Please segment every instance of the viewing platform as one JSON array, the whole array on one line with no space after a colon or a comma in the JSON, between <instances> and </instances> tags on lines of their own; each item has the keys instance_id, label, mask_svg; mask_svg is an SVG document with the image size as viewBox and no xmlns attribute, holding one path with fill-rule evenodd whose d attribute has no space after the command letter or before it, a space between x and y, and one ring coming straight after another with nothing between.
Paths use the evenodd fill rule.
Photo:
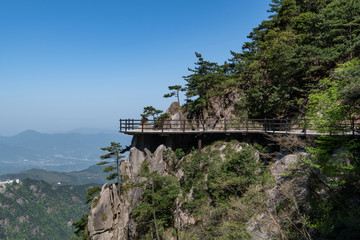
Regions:
<instances>
[{"instance_id":1,"label":"viewing platform","mask_svg":"<svg viewBox=\"0 0 360 240\"><path fill-rule=\"evenodd\" d=\"M204 119L182 120L150 120L128 119L120 119L120 132L131 135L153 134L164 135L187 134L230 134L234 133L239 134L249 134L253 133L264 134L282 134L305 135L339 135L360 136L360 124L353 119L349 120L346 120L335 126L328 127L323 131L316 131L314 127L309 120L305 119Z\"/></svg>"}]
</instances>

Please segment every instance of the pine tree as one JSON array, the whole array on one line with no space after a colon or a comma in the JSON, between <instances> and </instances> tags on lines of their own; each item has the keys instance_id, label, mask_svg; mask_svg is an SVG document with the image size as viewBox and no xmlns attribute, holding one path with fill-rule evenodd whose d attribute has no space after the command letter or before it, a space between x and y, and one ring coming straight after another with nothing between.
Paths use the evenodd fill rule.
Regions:
<instances>
[{"instance_id":1,"label":"pine tree","mask_svg":"<svg viewBox=\"0 0 360 240\"><path fill-rule=\"evenodd\" d=\"M187 90L180 85L174 85L172 86L168 86L168 88L171 92L169 93L164 95L163 97L165 98L169 98L175 96L177 97L177 101L180 106L180 100L179 95L180 91L184 91Z\"/></svg>"},{"instance_id":2,"label":"pine tree","mask_svg":"<svg viewBox=\"0 0 360 240\"><path fill-rule=\"evenodd\" d=\"M111 161L103 161L97 164L98 165L108 165L108 166L104 168L104 172L111 172L116 170L116 172L115 173L111 173L107 178L107 180L113 180L117 178L117 186L119 197L120 195L120 166L121 161L124 157L124 155L122 155L123 150L124 151L122 147L119 143L111 142L111 144L109 147L101 148L101 150L109 152L104 155L100 156L101 159L114 159Z\"/></svg>"},{"instance_id":3,"label":"pine tree","mask_svg":"<svg viewBox=\"0 0 360 240\"><path fill-rule=\"evenodd\" d=\"M150 116L152 116L154 123L156 119L156 115L157 116L163 112L164 111L156 109L152 106L146 106L148 107L144 107L143 114L141 114L142 117L146 119Z\"/></svg>"},{"instance_id":4,"label":"pine tree","mask_svg":"<svg viewBox=\"0 0 360 240\"><path fill-rule=\"evenodd\" d=\"M189 111L198 115L204 115L202 110L207 109L210 95L210 91L219 83L219 66L215 63L204 60L201 54L196 52L195 54L198 60L195 64L197 66L193 69L189 68L188 69L192 74L183 77L187 83L185 88L187 100L187 106Z\"/></svg>"}]
</instances>

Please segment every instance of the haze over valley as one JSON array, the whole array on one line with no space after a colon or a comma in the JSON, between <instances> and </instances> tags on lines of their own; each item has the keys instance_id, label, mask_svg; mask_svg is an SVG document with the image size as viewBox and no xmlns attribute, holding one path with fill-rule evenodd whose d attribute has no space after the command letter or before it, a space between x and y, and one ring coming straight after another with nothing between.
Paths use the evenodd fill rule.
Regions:
<instances>
[{"instance_id":1,"label":"haze over valley","mask_svg":"<svg viewBox=\"0 0 360 240\"><path fill-rule=\"evenodd\" d=\"M83 128L63 133L50 134L42 133L32 130L25 131L13 136L0 136L0 163L2 167L0 169L0 175L28 170L33 168L37 168L50 171L58 171L65 172L82 170L94 165L100 161L100 156L104 152L100 149L109 145L111 141L118 142L124 146L129 145L131 140L130 137L109 130L87 129Z\"/></svg>"}]
</instances>

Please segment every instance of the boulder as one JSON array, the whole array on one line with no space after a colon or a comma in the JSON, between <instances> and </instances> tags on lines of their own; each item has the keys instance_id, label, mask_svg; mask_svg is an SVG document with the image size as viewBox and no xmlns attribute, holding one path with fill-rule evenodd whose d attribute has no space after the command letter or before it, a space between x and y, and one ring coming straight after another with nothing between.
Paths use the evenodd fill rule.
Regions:
<instances>
[{"instance_id":1,"label":"boulder","mask_svg":"<svg viewBox=\"0 0 360 240\"><path fill-rule=\"evenodd\" d=\"M165 128L168 129L175 130L180 131L178 130L188 129L188 125L187 120L185 116L181 110L181 108L178 102L173 102L167 110L166 112L169 116L169 118L165 123Z\"/></svg>"}]
</instances>

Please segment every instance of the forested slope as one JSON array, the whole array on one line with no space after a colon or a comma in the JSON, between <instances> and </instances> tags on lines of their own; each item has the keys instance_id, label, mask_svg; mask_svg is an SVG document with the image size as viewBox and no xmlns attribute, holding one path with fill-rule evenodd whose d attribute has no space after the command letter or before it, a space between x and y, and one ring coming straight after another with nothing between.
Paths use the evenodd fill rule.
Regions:
<instances>
[{"instance_id":1,"label":"forested slope","mask_svg":"<svg viewBox=\"0 0 360 240\"><path fill-rule=\"evenodd\" d=\"M313 90L321 87L320 80L329 77L338 65L359 57L360 49L360 4L358 0L273 0L269 10L272 14L269 20L265 20L249 34L250 41L243 45L243 51L239 53L231 52L232 58L223 64L214 63L206 60L198 53L196 55L198 59L193 69L189 69L192 73L185 77L185 92L188 99L186 105L190 113L200 116L207 111L217 111L211 108L211 97L218 96L226 102L229 92L235 92L239 94L238 101L233 103L237 108L234 114L238 116L267 118L282 117L296 117L305 115L309 96ZM359 89L359 79L349 79L353 85L353 89ZM357 76L355 72L348 78ZM352 94L359 94L358 90Z\"/></svg>"},{"instance_id":2,"label":"forested slope","mask_svg":"<svg viewBox=\"0 0 360 240\"><path fill-rule=\"evenodd\" d=\"M45 182L31 179L26 179L18 183L8 184L5 186L0 186L0 239L62 239L70 239L73 234L73 228L72 223L87 211L88 207L83 200L89 185L73 186L53 186Z\"/></svg>"}]
</instances>

